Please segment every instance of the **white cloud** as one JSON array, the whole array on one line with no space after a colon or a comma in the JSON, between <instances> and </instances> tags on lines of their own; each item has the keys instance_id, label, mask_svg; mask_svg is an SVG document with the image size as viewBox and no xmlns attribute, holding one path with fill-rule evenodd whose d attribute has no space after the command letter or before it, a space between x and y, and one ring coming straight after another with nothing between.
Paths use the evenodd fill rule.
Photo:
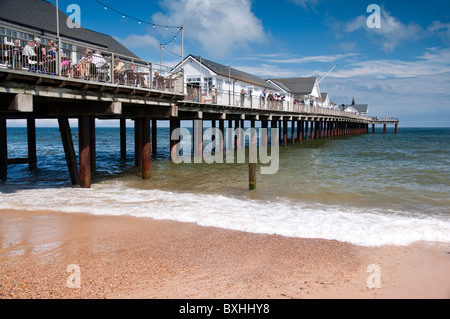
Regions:
<instances>
[{"instance_id":1,"label":"white cloud","mask_svg":"<svg viewBox=\"0 0 450 319\"><path fill-rule=\"evenodd\" d=\"M407 24L402 23L399 19L391 15L392 14L383 7L381 10L381 28L374 28L372 29L367 26L367 20L368 16L361 15L356 18L343 24L338 23L344 32L351 33L362 30L366 32L366 35L373 37L378 41L381 41L381 45L384 50L389 52L394 51L395 48L403 42L408 42L417 40L423 38L425 35L425 30L414 22Z\"/></svg>"},{"instance_id":2,"label":"white cloud","mask_svg":"<svg viewBox=\"0 0 450 319\"><path fill-rule=\"evenodd\" d=\"M201 44L203 50L208 54L214 58L226 56L235 48L249 47L253 43L263 43L265 39L264 29L262 23L255 15L252 11L250 0L230 0L226 2L219 0L165 0L160 4L165 11L155 14L152 18L155 23L166 25L183 25L185 30L184 35L186 39L192 39Z\"/></svg>"},{"instance_id":3,"label":"white cloud","mask_svg":"<svg viewBox=\"0 0 450 319\"><path fill-rule=\"evenodd\" d=\"M443 23L439 21L434 21L427 29L427 31L435 33L441 37L442 38L448 43L450 43L450 23Z\"/></svg>"},{"instance_id":4,"label":"white cloud","mask_svg":"<svg viewBox=\"0 0 450 319\"><path fill-rule=\"evenodd\" d=\"M318 4L320 0L289 0L292 2L303 7L305 9L314 9Z\"/></svg>"},{"instance_id":5,"label":"white cloud","mask_svg":"<svg viewBox=\"0 0 450 319\"><path fill-rule=\"evenodd\" d=\"M268 62L275 63L299 64L305 63L316 62L322 62L327 63L334 62L338 60L341 60L345 58L357 56L357 54L353 53L349 53L347 54L323 55L317 56L309 56L300 58L278 59L269 59Z\"/></svg>"},{"instance_id":6,"label":"white cloud","mask_svg":"<svg viewBox=\"0 0 450 319\"><path fill-rule=\"evenodd\" d=\"M126 46L132 49L135 48L158 48L159 51L159 49L160 41L153 37L149 35L141 35L131 34L126 37L127 38L121 39L117 39Z\"/></svg>"}]
</instances>

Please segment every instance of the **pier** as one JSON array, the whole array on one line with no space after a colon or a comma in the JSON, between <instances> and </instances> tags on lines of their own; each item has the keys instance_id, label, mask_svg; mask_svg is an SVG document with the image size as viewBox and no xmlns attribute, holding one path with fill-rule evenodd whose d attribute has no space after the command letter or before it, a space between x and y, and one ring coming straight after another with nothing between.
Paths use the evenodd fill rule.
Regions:
<instances>
[{"instance_id":1,"label":"pier","mask_svg":"<svg viewBox=\"0 0 450 319\"><path fill-rule=\"evenodd\" d=\"M223 133L226 127L235 129L245 129L245 123L249 123L252 128L278 129L279 135L270 140L271 146L280 145L285 147L318 139L328 139L369 133L369 125L383 124L386 132L386 124L394 123L398 133L398 120L377 119L340 110L322 98L316 78L266 80L190 55L175 68L171 68L139 58L111 37L85 29L78 40L65 36L60 42L61 50L54 48L59 39L49 30L35 31L31 28L4 22L0 19L1 52L0 71L0 181L7 181L8 165L27 164L30 170L37 169L36 121L43 119L55 119L58 123L71 183L82 188L90 188L92 182L91 175L96 166L95 119L118 120L120 124L119 152L122 159L126 159L126 120L134 121L135 165L141 167L143 179L151 179L151 154L157 151L157 121L169 121L171 133L180 126L181 121L190 121L201 130L206 120ZM8 158L7 122L10 118L26 120L27 128L28 154L27 158ZM43 55L36 54L26 55L24 46L32 40L42 44ZM75 151L69 119L78 119L79 149ZM249 164L249 189L256 189L256 164ZM245 148L245 139L236 130L234 149ZM203 155L203 140L194 141L194 153ZM197 82L188 74L197 62L200 72ZM170 140L170 153L172 158L177 152L176 146L179 140ZM238 83L248 88L246 93L235 89ZM205 72L209 72L208 84L204 85ZM263 136L265 146L269 147L269 137ZM216 148L225 149L224 138ZM212 83L221 84L219 88L208 85ZM254 143L255 139L252 135L250 143Z\"/></svg>"}]
</instances>

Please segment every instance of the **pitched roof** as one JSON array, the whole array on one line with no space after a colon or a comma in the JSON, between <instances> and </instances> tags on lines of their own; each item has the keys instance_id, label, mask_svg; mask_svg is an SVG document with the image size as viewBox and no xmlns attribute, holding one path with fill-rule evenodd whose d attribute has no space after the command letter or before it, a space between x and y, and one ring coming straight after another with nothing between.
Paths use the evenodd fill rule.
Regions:
<instances>
[{"instance_id":1,"label":"pitched roof","mask_svg":"<svg viewBox=\"0 0 450 319\"><path fill-rule=\"evenodd\" d=\"M313 90L316 83L317 79L316 77L306 77L304 78L292 78L278 79L274 79L274 81L280 82L290 89L294 94L301 94L305 95L310 94Z\"/></svg>"},{"instance_id":2,"label":"pitched roof","mask_svg":"<svg viewBox=\"0 0 450 319\"><path fill-rule=\"evenodd\" d=\"M328 95L328 93L324 92L321 93L321 98L325 100L327 99Z\"/></svg>"},{"instance_id":3,"label":"pitched roof","mask_svg":"<svg viewBox=\"0 0 450 319\"><path fill-rule=\"evenodd\" d=\"M281 88L285 91L291 93L293 92L284 84L283 83L272 79L268 79L268 81L274 82L273 83Z\"/></svg>"},{"instance_id":4,"label":"pitched roof","mask_svg":"<svg viewBox=\"0 0 450 319\"><path fill-rule=\"evenodd\" d=\"M358 113L366 113L368 112L368 108L369 108L368 104L355 104L353 105L349 105L352 106L356 111L357 109Z\"/></svg>"},{"instance_id":5,"label":"pitched roof","mask_svg":"<svg viewBox=\"0 0 450 319\"><path fill-rule=\"evenodd\" d=\"M257 76L223 65L201 57L190 54L187 58L191 57L197 61L202 63L202 65L208 68L212 71L219 75L226 77L230 77L234 79L253 84L266 88L269 88L275 90L279 90L275 86L263 79Z\"/></svg>"},{"instance_id":6,"label":"pitched roof","mask_svg":"<svg viewBox=\"0 0 450 319\"><path fill-rule=\"evenodd\" d=\"M56 16L56 8L52 3L42 0L10 0L6 1L2 0L0 3L0 20L13 24L37 30L41 33L50 33L56 35L57 31ZM59 10L60 32L61 37L79 41L105 48L112 52L123 55L126 55L135 58L139 58L133 53L127 49L116 40L110 36L87 29L83 28L69 28L65 22L68 17L65 13Z\"/></svg>"}]
</instances>

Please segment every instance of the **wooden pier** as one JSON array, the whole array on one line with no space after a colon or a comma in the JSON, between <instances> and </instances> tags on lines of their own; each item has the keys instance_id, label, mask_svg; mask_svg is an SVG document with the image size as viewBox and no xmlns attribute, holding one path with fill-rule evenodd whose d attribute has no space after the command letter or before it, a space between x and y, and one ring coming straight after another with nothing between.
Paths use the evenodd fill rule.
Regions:
<instances>
[{"instance_id":1,"label":"wooden pier","mask_svg":"<svg viewBox=\"0 0 450 319\"><path fill-rule=\"evenodd\" d=\"M317 139L325 139L369 133L369 125L394 123L398 128L398 120L377 120L364 116L331 110L301 107L290 111L261 109L185 101L183 94L152 89L122 86L6 69L0 69L0 180L7 181L7 166L15 164L28 164L31 171L37 167L35 121L41 119L58 119L69 174L72 184L87 188L91 186L91 172L95 170L96 160L95 119L113 119L120 120L120 150L121 158L126 158L126 118L135 122L135 165L142 167L142 179L151 179L151 155L156 149L157 120L169 120L171 132L180 126L180 120L197 120L201 129L203 121L211 121L211 127L217 127L223 132L227 120L228 127L243 128L245 121L250 121L253 128L259 120L261 128L271 127L280 129L281 145L286 146ZM28 136L28 158L18 159L9 159L7 153L7 119L26 119ZM79 138L78 162L68 119L78 119ZM256 165L249 165L249 189L256 189ZM170 153L174 154L177 141L170 141ZM244 147L238 135L235 142L235 148ZM203 149L203 142L198 140L198 151L201 157Z\"/></svg>"}]
</instances>

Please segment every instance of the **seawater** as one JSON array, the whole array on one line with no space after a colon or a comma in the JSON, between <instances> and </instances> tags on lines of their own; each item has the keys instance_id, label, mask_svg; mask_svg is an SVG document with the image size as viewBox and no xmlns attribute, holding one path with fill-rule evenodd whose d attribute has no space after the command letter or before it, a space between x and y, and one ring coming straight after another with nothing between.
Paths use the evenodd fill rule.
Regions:
<instances>
[{"instance_id":1,"label":"seawater","mask_svg":"<svg viewBox=\"0 0 450 319\"><path fill-rule=\"evenodd\" d=\"M396 136L390 127L385 135L378 128L375 134L366 134L351 137L309 141L299 145L280 147L280 166L276 175L257 175L257 191L248 191L248 164L173 164L169 158L169 128L158 127L158 151L152 158L152 179L145 181L140 179L140 169L134 166L133 128L127 130L127 161L120 161L119 129L98 127L96 135L97 145L97 164L91 190L71 187L58 128L37 128L38 170L29 172L27 165L9 165L8 170L8 181L0 186L0 209L48 210L101 215L128 215L147 218L165 219L257 233L277 234L292 237L331 239L369 246L392 244L407 245L417 241L450 242L450 128L401 128ZM8 158L27 157L26 128L8 127ZM72 133L77 151L77 129L73 128Z\"/></svg>"}]
</instances>

